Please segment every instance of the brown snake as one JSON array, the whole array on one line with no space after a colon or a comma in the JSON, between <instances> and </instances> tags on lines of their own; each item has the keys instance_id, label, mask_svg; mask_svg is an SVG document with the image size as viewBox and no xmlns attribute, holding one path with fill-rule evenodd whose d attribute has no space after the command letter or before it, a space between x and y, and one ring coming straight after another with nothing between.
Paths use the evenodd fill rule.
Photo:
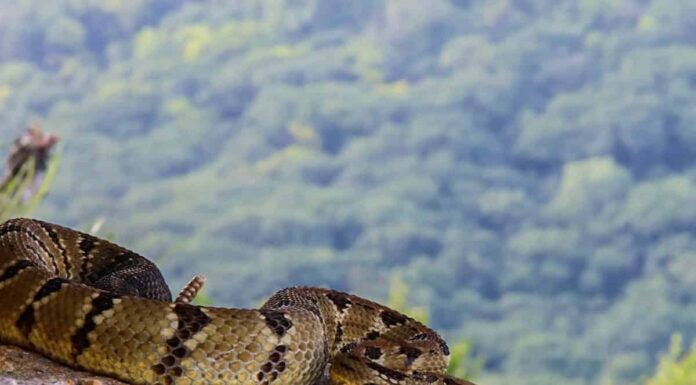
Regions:
<instances>
[{"instance_id":1,"label":"brown snake","mask_svg":"<svg viewBox=\"0 0 696 385\"><path fill-rule=\"evenodd\" d=\"M449 359L449 351L443 339L431 329L400 313L360 297L322 288L288 288L276 293L259 309L236 309L196 306L186 303L198 290L194 281L190 290L182 292L181 301L172 302L170 292L161 274L153 263L133 252L107 241L70 229L32 219L15 219L0 225L0 341L36 351L54 360L73 367L111 376L135 384L164 384L311 385L322 382L338 385L460 385L472 383L444 375Z\"/></svg>"}]
</instances>

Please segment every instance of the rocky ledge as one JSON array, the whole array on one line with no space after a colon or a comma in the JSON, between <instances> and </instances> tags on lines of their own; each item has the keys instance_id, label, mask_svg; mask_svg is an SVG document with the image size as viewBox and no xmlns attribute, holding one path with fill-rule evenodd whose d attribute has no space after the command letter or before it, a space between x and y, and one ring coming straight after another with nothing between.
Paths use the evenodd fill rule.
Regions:
<instances>
[{"instance_id":1,"label":"rocky ledge","mask_svg":"<svg viewBox=\"0 0 696 385\"><path fill-rule=\"evenodd\" d=\"M88 372L78 371L56 363L35 353L29 352L12 346L0 345L0 385L129 385L120 381L106 377L97 376Z\"/></svg>"}]
</instances>

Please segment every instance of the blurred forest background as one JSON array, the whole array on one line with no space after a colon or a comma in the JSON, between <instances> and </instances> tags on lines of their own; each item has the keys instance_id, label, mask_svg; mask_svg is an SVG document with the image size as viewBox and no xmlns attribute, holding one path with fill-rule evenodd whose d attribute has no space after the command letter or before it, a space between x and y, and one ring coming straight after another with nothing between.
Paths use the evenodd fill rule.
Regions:
<instances>
[{"instance_id":1,"label":"blurred forest background","mask_svg":"<svg viewBox=\"0 0 696 385\"><path fill-rule=\"evenodd\" d=\"M696 0L268 0L264 1L88 0L0 0L0 154L6 154L13 140L34 118L61 137L60 162L50 193L35 216L86 230L101 217L105 222L101 233L157 261L175 291L196 271L208 276L208 297L218 306L254 306L278 289L293 285L326 285L395 304L428 321L464 351L474 346L468 361L484 362L474 379L482 385L696 384L696 352L683 358L696 334Z\"/></svg>"}]
</instances>

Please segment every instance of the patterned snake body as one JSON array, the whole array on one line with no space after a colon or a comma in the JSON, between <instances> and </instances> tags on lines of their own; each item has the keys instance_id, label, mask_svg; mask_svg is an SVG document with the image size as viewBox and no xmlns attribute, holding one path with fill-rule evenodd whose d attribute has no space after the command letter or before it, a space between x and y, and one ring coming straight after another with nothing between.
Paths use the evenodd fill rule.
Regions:
<instances>
[{"instance_id":1,"label":"patterned snake body","mask_svg":"<svg viewBox=\"0 0 696 385\"><path fill-rule=\"evenodd\" d=\"M471 383L444 375L449 359L448 346L435 332L414 320L381 305L352 295L320 288L289 288L276 293L259 310L231 309L198 306L172 301L170 292L161 274L153 263L133 252L107 241L70 229L32 219L15 219L0 225L0 341L36 351L54 360L76 368L107 375L136 384L164 384L312 385L324 381L337 385L454 385Z\"/></svg>"}]
</instances>

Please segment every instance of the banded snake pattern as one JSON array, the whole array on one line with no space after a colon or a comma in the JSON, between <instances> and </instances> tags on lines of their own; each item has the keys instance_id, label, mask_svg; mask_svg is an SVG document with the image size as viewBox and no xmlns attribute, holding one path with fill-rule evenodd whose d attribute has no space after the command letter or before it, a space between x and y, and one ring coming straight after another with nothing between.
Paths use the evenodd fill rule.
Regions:
<instances>
[{"instance_id":1,"label":"banded snake pattern","mask_svg":"<svg viewBox=\"0 0 696 385\"><path fill-rule=\"evenodd\" d=\"M116 378L135 384L179 385L202 384L275 385L311 385L323 383L334 385L474 385L445 374L450 354L446 343L436 332L409 317L374 302L349 294L322 288L293 287L279 291L258 309L237 309L197 306L187 303L195 293L182 293L186 300L174 301L161 273L151 261L111 242L71 229L32 219L12 219L0 225L0 341L37 352L65 365Z\"/></svg>"}]
</instances>

